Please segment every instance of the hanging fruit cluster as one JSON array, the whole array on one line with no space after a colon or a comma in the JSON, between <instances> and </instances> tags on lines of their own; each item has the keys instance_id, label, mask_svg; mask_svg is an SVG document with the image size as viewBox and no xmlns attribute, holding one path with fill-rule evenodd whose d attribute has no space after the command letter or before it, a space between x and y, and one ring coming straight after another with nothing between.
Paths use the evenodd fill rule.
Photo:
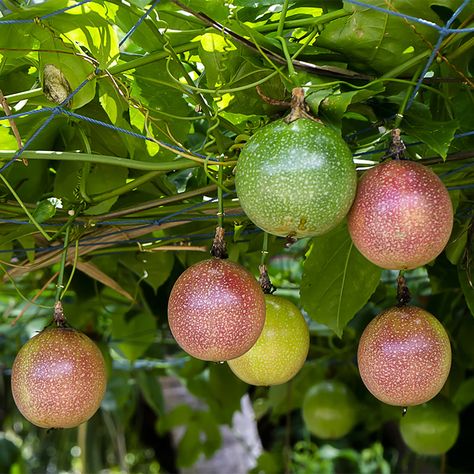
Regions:
<instances>
[{"instance_id":1,"label":"hanging fruit cluster","mask_svg":"<svg viewBox=\"0 0 474 474\"><path fill-rule=\"evenodd\" d=\"M439 178L430 170L399 155L366 171L358 183L356 170L349 147L338 134L307 113L301 88L294 90L291 115L261 128L244 147L236 168L236 190L242 207L249 219L266 232L291 239L321 235L333 229L347 217L349 231L354 244L367 259L382 268L403 271L425 265L438 256L447 244L453 225L453 211L448 192ZM263 266L260 286L251 273L240 265L227 260L222 228L218 227L211 258L188 267L175 282L168 303L168 321L172 334L181 348L195 358L216 362L226 361L236 376L249 384L266 386L286 383L302 368L308 354L310 338L307 324L300 310L292 302L273 294ZM383 403L404 407L425 404L440 392L449 374L451 362L451 349L448 335L439 321L424 309L409 305L409 292L400 274L397 305L382 312L371 321L361 336L357 357L360 375L368 390ZM100 352L91 340L66 325L59 303L56 309L55 327L45 329L22 347L13 365L12 386L15 402L26 418L40 427L73 427L89 419L97 409L104 394L106 382L105 364ZM348 387L336 380L315 385L306 395L303 406L303 417L310 431L323 438L343 437L356 423L354 395ZM403 424L404 437L415 445L418 439L409 417Z\"/></svg>"}]
</instances>

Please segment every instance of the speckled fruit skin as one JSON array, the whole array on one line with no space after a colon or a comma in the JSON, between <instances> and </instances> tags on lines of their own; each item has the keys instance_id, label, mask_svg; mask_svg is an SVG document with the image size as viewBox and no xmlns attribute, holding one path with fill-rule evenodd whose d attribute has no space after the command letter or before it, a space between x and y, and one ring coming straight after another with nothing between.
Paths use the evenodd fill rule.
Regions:
<instances>
[{"instance_id":1,"label":"speckled fruit skin","mask_svg":"<svg viewBox=\"0 0 474 474\"><path fill-rule=\"evenodd\" d=\"M410 408L400 422L400 430L403 440L412 451L422 455L439 455L448 451L455 443L459 433L459 416L452 402L444 397L437 397L429 402L418 406Z\"/></svg>"},{"instance_id":2,"label":"speckled fruit skin","mask_svg":"<svg viewBox=\"0 0 474 474\"><path fill-rule=\"evenodd\" d=\"M358 364L361 377L368 390L377 398L387 404L398 406L409 406L421 404L435 397L443 386L449 374L451 363L451 350L449 338L442 324L429 312L414 306L392 307L381 313L372 320L362 334L358 349Z\"/></svg>"},{"instance_id":3,"label":"speckled fruit skin","mask_svg":"<svg viewBox=\"0 0 474 474\"><path fill-rule=\"evenodd\" d=\"M342 437L349 433L356 423L357 405L357 401L355 397L348 387L342 382L335 380L321 381L309 389L304 398L302 408L302 413L305 424L309 431L318 437L324 439L337 439Z\"/></svg>"},{"instance_id":4,"label":"speckled fruit skin","mask_svg":"<svg viewBox=\"0 0 474 474\"><path fill-rule=\"evenodd\" d=\"M11 384L13 397L20 412L32 423L43 428L70 428L75 427L91 418L99 407L105 392L107 379L105 363L102 354L93 341L83 334L73 329L56 327L46 329L29 340L19 351L13 364Z\"/></svg>"},{"instance_id":5,"label":"speckled fruit skin","mask_svg":"<svg viewBox=\"0 0 474 474\"><path fill-rule=\"evenodd\" d=\"M211 361L224 361L238 357L250 349L259 337L265 323L265 301L263 292L254 276L240 265L227 260L213 258L198 263L185 270L174 284L168 303L168 321L173 336L184 351L196 358Z\"/></svg>"},{"instance_id":6,"label":"speckled fruit skin","mask_svg":"<svg viewBox=\"0 0 474 474\"><path fill-rule=\"evenodd\" d=\"M399 270L416 268L429 262L440 254L448 242L453 226L453 208L447 189L435 173L419 163L402 160L393 160L376 166L365 172L360 181L354 203L348 215L348 226L351 237L358 250L369 260L382 268Z\"/></svg>"},{"instance_id":7,"label":"speckled fruit skin","mask_svg":"<svg viewBox=\"0 0 474 474\"><path fill-rule=\"evenodd\" d=\"M243 149L238 161L235 179L236 189L242 208L252 222L267 232L280 236L306 237L323 234L337 225L347 214L355 196L357 178L351 152L342 138L335 132L321 123L305 118L301 118L288 124L281 120L276 121L260 129L249 141Z\"/></svg>"},{"instance_id":8,"label":"speckled fruit skin","mask_svg":"<svg viewBox=\"0 0 474 474\"><path fill-rule=\"evenodd\" d=\"M294 377L304 364L309 350L309 330L303 316L297 307L291 302L281 297L273 295L265 295L266 307L266 318L264 327L257 341L250 350L238 358L228 361L228 365L237 377L249 384L261 386L276 385L284 383Z\"/></svg>"}]
</instances>

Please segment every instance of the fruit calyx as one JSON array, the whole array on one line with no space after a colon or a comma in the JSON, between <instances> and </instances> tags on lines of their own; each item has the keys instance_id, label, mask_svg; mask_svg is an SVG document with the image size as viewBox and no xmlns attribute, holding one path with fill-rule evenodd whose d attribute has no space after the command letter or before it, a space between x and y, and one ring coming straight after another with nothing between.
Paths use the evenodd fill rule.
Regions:
<instances>
[{"instance_id":1,"label":"fruit calyx","mask_svg":"<svg viewBox=\"0 0 474 474\"><path fill-rule=\"evenodd\" d=\"M399 128L396 128L391 131L391 139L389 147L389 156L390 156L397 160L405 160L407 159L405 155L406 147L404 143L401 138L401 132Z\"/></svg>"},{"instance_id":2,"label":"fruit calyx","mask_svg":"<svg viewBox=\"0 0 474 474\"><path fill-rule=\"evenodd\" d=\"M401 271L397 279L397 299L398 303L396 306L401 307L405 306L409 304L411 300L411 295L409 290L406 284L406 280Z\"/></svg>"},{"instance_id":3,"label":"fruit calyx","mask_svg":"<svg viewBox=\"0 0 474 474\"><path fill-rule=\"evenodd\" d=\"M276 289L274 285L272 284L267 270L266 265L262 264L263 265L259 265L259 282L264 294L272 294Z\"/></svg>"},{"instance_id":4,"label":"fruit calyx","mask_svg":"<svg viewBox=\"0 0 474 474\"><path fill-rule=\"evenodd\" d=\"M297 87L292 90L291 111L289 115L283 119L285 123L289 124L301 118L306 118L318 122L322 122L320 120L312 116L309 112L309 108L305 101L303 88Z\"/></svg>"},{"instance_id":5,"label":"fruit calyx","mask_svg":"<svg viewBox=\"0 0 474 474\"><path fill-rule=\"evenodd\" d=\"M224 259L228 258L227 248L225 240L225 231L223 227L217 225L215 236L211 248L210 253L214 258Z\"/></svg>"},{"instance_id":6,"label":"fruit calyx","mask_svg":"<svg viewBox=\"0 0 474 474\"><path fill-rule=\"evenodd\" d=\"M64 314L62 303L59 301L57 301L54 306L54 312L53 316L54 324L59 328L68 328L70 327L68 323Z\"/></svg>"}]
</instances>

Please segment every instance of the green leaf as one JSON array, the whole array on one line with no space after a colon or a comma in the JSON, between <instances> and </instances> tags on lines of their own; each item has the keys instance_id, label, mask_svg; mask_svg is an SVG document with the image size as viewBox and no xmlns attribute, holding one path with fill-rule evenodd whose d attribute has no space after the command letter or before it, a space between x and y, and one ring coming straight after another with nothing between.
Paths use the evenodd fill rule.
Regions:
<instances>
[{"instance_id":1,"label":"green leaf","mask_svg":"<svg viewBox=\"0 0 474 474\"><path fill-rule=\"evenodd\" d=\"M440 122L420 117L414 114L407 114L402 123L403 130L408 134L424 143L432 150L441 156L445 159L447 155L450 145L454 137L456 131L459 127L459 123L455 120Z\"/></svg>"},{"instance_id":2,"label":"green leaf","mask_svg":"<svg viewBox=\"0 0 474 474\"><path fill-rule=\"evenodd\" d=\"M458 411L461 411L469 405L474 401L474 377L464 379L453 396L452 401L456 407Z\"/></svg>"},{"instance_id":3,"label":"green leaf","mask_svg":"<svg viewBox=\"0 0 474 474\"><path fill-rule=\"evenodd\" d=\"M116 314L112 316L112 331L111 333L113 341L112 346L121 354L130 360L135 360L142 356L154 341L157 329L155 318L151 314L143 312L130 317L128 314Z\"/></svg>"},{"instance_id":4,"label":"green leaf","mask_svg":"<svg viewBox=\"0 0 474 474\"><path fill-rule=\"evenodd\" d=\"M154 252L143 252L135 254L127 254L120 257L120 261L126 266L124 267L131 269L137 276L145 281L156 291L170 276L174 263L174 255L172 252L162 251L156 251Z\"/></svg>"},{"instance_id":5,"label":"green leaf","mask_svg":"<svg viewBox=\"0 0 474 474\"><path fill-rule=\"evenodd\" d=\"M120 186L125 184L128 174L128 170L124 168L100 164L95 164L88 175L82 179L86 179L86 189L88 194L92 197L96 194L99 194L114 190ZM97 215L108 211L117 200L119 196L117 196L104 200L98 204L92 206L85 211L85 214L92 215Z\"/></svg>"},{"instance_id":6,"label":"green leaf","mask_svg":"<svg viewBox=\"0 0 474 474\"><path fill-rule=\"evenodd\" d=\"M69 85L71 91L76 90L86 79L91 78L71 99L70 107L76 109L81 107L93 100L95 93L96 80L91 76L94 70L93 65L82 57L75 54L79 53L70 45L66 44L58 38L52 36L50 31L48 36L43 29L35 32L41 42L42 51L38 54L40 75L43 86L45 81L43 75L46 65L52 65L63 74ZM56 82L54 78L52 82Z\"/></svg>"},{"instance_id":7,"label":"green leaf","mask_svg":"<svg viewBox=\"0 0 474 474\"><path fill-rule=\"evenodd\" d=\"M157 429L159 434L163 434L175 427L187 424L191 419L193 415L193 409L188 405L182 404L177 406L169 412L165 414L158 420L157 425Z\"/></svg>"},{"instance_id":8,"label":"green leaf","mask_svg":"<svg viewBox=\"0 0 474 474\"><path fill-rule=\"evenodd\" d=\"M205 438L202 442L202 449L206 457L209 458L219 449L222 439L220 430L217 422L213 413L206 411L201 411L196 413L196 420L201 429L202 434L204 434Z\"/></svg>"},{"instance_id":9,"label":"green leaf","mask_svg":"<svg viewBox=\"0 0 474 474\"><path fill-rule=\"evenodd\" d=\"M471 271L467 269L462 265L458 265L458 276L461 288L463 292L467 306L468 306L471 313L474 317L474 288L471 286L472 282L472 274L470 274L468 278L468 271Z\"/></svg>"},{"instance_id":10,"label":"green leaf","mask_svg":"<svg viewBox=\"0 0 474 474\"><path fill-rule=\"evenodd\" d=\"M354 246L349 235L346 224L344 224L325 235L313 239L311 252L305 263L301 286L301 302L311 318L331 328L337 335L341 336L345 326L362 306L366 303L377 287L381 274L381 269L364 258Z\"/></svg>"},{"instance_id":11,"label":"green leaf","mask_svg":"<svg viewBox=\"0 0 474 474\"><path fill-rule=\"evenodd\" d=\"M196 422L192 422L187 425L186 432L180 440L177 447L177 463L178 467L186 467L190 466L196 462L201 452L200 433L199 427Z\"/></svg>"},{"instance_id":12,"label":"green leaf","mask_svg":"<svg viewBox=\"0 0 474 474\"><path fill-rule=\"evenodd\" d=\"M162 388L158 377L154 374L143 371L139 371L136 376L136 379L142 395L146 402L153 410L157 416L162 416L164 412L164 402Z\"/></svg>"},{"instance_id":13,"label":"green leaf","mask_svg":"<svg viewBox=\"0 0 474 474\"><path fill-rule=\"evenodd\" d=\"M385 73L428 50L428 44L433 44L439 34L434 28L416 23L416 30L408 20L364 7L345 3L345 7L351 15L333 21L327 24L317 40L317 45L342 54L346 57L351 67L358 67L366 71L372 69L381 73ZM435 22L440 20L429 7L429 2L415 0L398 5L396 11ZM371 5L387 8L387 2L383 0L371 0ZM427 60L424 56L415 64L420 64Z\"/></svg>"},{"instance_id":14,"label":"green leaf","mask_svg":"<svg viewBox=\"0 0 474 474\"><path fill-rule=\"evenodd\" d=\"M464 253L468 238L468 229L470 221L461 223L455 222L451 236L449 241L445 249L445 252L448 259L453 265L457 265Z\"/></svg>"}]
</instances>

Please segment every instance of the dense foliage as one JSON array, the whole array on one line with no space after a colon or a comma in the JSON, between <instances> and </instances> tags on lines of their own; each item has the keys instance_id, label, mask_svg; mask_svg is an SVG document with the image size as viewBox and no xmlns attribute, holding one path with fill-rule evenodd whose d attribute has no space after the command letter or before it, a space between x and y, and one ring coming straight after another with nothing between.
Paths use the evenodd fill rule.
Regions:
<instances>
[{"instance_id":1,"label":"dense foliage","mask_svg":"<svg viewBox=\"0 0 474 474\"><path fill-rule=\"evenodd\" d=\"M14 118L0 117L0 239L1 296L0 351L0 472L40 472L79 469L92 473L106 468L134 472L172 471L193 464L202 454L210 458L222 443L219 425L230 423L244 393L251 395L264 451L254 472L329 472L333 469L363 472L434 470L472 471L474 356L474 292L471 272L474 186L473 3L459 0L367 0L368 7L352 1L284 0L164 0L149 4L148 0L49 1L41 2L2 0L0 6L0 97L3 110ZM243 145L257 130L287 113L293 87L304 86L308 108L347 141L360 171L386 158L393 129L400 128L407 156L433 169L448 187L455 211L454 229L446 250L432 264L404 273L415 304L433 313L447 329L453 348L453 368L442 392L462 414L459 439L445 458L419 458L403 444L398 427L401 410L378 402L361 383L355 361L359 336L372 317L395 304L397 272L379 269L355 250L344 222L325 235L293 242L264 234L245 217L236 201L233 170ZM303 309L310 325L311 344L307 361L297 376L285 385L253 388L239 381L225 365L195 360L181 351L171 336L166 316L169 293L178 276L193 263L206 258L218 220L226 228L229 257L256 274L263 255L278 295L286 296ZM108 388L100 412L78 430L44 431L31 426L16 410L10 392L10 368L21 345L50 321L55 297L61 297L69 323L96 341L105 356L109 374ZM309 433L300 414L304 395L313 384L334 378L349 386L357 400L357 421L353 432L329 445ZM182 404L167 412L161 383L168 376L177 377L203 404L197 409ZM185 434L171 450L170 430L182 425ZM463 4L448 31L438 31ZM390 15L373 7L387 8L398 15Z\"/></svg>"}]
</instances>

